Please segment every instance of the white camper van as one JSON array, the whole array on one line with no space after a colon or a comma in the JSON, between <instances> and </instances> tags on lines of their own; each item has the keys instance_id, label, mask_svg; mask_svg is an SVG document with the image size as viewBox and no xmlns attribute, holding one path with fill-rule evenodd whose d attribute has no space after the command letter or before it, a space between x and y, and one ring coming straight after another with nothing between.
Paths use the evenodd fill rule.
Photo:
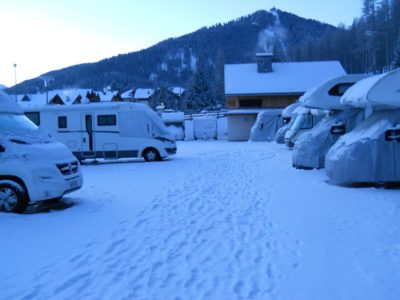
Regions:
<instances>
[{"instance_id":1,"label":"white camper van","mask_svg":"<svg viewBox=\"0 0 400 300\"><path fill-rule=\"evenodd\" d=\"M326 174L333 183L345 185L364 184L375 184L400 183L400 69L362 80L349 89L341 99L342 104L364 109L369 116L349 133L342 136L330 149L326 156L325 162Z\"/></svg>"},{"instance_id":2,"label":"white camper van","mask_svg":"<svg viewBox=\"0 0 400 300\"><path fill-rule=\"evenodd\" d=\"M369 76L367 75L353 74L355 75L344 75L329 80L304 95L300 100L303 106L311 108L315 108L328 110L329 112L315 127L301 135L295 142L292 160L292 165L296 168L309 169L318 168L323 168L326 154L331 146L335 143L340 136L351 130L364 119L364 114L363 110L350 107L341 103L341 98L348 89L357 82Z\"/></svg>"},{"instance_id":3,"label":"white camper van","mask_svg":"<svg viewBox=\"0 0 400 300\"><path fill-rule=\"evenodd\" d=\"M280 144L284 144L284 137L286 133L290 128L294 121L295 117L294 113L292 112L300 106L301 105L297 102L286 107L282 112L282 120L284 125L280 128L277 131L274 137L275 141Z\"/></svg>"},{"instance_id":4,"label":"white camper van","mask_svg":"<svg viewBox=\"0 0 400 300\"><path fill-rule=\"evenodd\" d=\"M22 213L29 203L58 198L81 187L83 182L79 163L68 148L44 135L39 130L36 125L23 115L22 111L13 100L4 93L0 91L0 211Z\"/></svg>"},{"instance_id":5,"label":"white camper van","mask_svg":"<svg viewBox=\"0 0 400 300\"><path fill-rule=\"evenodd\" d=\"M301 106L293 111L294 120L290 128L286 131L284 140L287 147L293 148L295 142L300 135L309 130L318 124L326 114L326 111L318 109L312 109Z\"/></svg>"},{"instance_id":6,"label":"white camper van","mask_svg":"<svg viewBox=\"0 0 400 300\"><path fill-rule=\"evenodd\" d=\"M105 159L134 158L142 157L147 161L160 160L176 153L177 149L174 137L163 123L158 115L145 104L114 102L112 103L84 104L65 106L51 106L25 109L25 114L43 130L47 130L56 140L65 144L79 160L101 158Z\"/></svg>"}]
</instances>

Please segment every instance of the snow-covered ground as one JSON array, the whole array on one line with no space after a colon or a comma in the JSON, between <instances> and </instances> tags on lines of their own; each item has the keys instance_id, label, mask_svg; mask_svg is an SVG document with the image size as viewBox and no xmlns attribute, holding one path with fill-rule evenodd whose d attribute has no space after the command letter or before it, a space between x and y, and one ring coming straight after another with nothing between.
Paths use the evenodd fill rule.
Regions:
<instances>
[{"instance_id":1,"label":"snow-covered ground","mask_svg":"<svg viewBox=\"0 0 400 300\"><path fill-rule=\"evenodd\" d=\"M301 300L344 299L400 299L400 190L368 188L344 188L328 184L323 170L306 171L296 170L291 167L291 152L281 145L270 143L183 142L178 145L178 156L162 162L146 163L140 161L82 166L86 181L83 189L68 196L66 200L77 204L63 210L20 215L0 214L0 299L275 299Z\"/></svg>"}]
</instances>

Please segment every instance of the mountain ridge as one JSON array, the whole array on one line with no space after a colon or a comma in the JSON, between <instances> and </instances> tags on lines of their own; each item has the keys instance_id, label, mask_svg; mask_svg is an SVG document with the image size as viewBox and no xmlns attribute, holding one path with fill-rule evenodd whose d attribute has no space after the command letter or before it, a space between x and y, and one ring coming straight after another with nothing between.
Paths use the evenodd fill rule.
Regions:
<instances>
[{"instance_id":1,"label":"mountain ridge","mask_svg":"<svg viewBox=\"0 0 400 300\"><path fill-rule=\"evenodd\" d=\"M137 87L157 87L171 85L188 87L199 68L204 69L204 74L208 77L210 93L219 101L223 93L223 84L223 64L255 62L255 53L270 48L274 49L276 61L306 60L310 58L302 47L306 44L320 41L324 34L329 31L334 32L339 30L334 26L310 19L306 19L277 9L271 9L270 11L260 10L254 13L222 24L218 23L212 26L201 28L193 32L177 37L163 40L148 48L103 59L94 63L84 63L45 73L41 76L50 76L55 79L51 83L50 89L74 87L100 89L108 87L122 91ZM23 82L14 87L8 89L8 91L22 93L44 91L43 81L38 77ZM334 56L327 59L335 59Z\"/></svg>"}]
</instances>

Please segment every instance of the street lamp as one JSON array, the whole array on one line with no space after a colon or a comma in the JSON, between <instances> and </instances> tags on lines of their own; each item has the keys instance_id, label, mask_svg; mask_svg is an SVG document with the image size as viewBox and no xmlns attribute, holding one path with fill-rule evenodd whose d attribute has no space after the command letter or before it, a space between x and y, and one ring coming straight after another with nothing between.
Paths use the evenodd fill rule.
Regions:
<instances>
[{"instance_id":1,"label":"street lamp","mask_svg":"<svg viewBox=\"0 0 400 300\"><path fill-rule=\"evenodd\" d=\"M15 84L16 87L17 83L17 73L16 68L17 70L17 65L18 64L14 63L14 70ZM17 93L15 89L15 99L17 103Z\"/></svg>"}]
</instances>

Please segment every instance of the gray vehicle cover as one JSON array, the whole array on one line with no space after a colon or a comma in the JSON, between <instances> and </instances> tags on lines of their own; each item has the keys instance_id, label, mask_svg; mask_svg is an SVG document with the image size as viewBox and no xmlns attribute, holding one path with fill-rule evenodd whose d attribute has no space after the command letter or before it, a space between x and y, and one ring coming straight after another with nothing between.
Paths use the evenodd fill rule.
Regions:
<instances>
[{"instance_id":1,"label":"gray vehicle cover","mask_svg":"<svg viewBox=\"0 0 400 300\"><path fill-rule=\"evenodd\" d=\"M281 116L282 110L278 110L274 109L275 110L270 110L259 113L257 117L256 121L251 130L249 141L273 141L276 133L279 128L283 126L283 121Z\"/></svg>"},{"instance_id":2,"label":"gray vehicle cover","mask_svg":"<svg viewBox=\"0 0 400 300\"><path fill-rule=\"evenodd\" d=\"M278 130L275 135L274 138L275 141L280 144L284 144L285 142L284 138L286 133L290 128L291 127L293 122L294 122L294 118L292 118L290 122L282 127L278 129Z\"/></svg>"},{"instance_id":3,"label":"gray vehicle cover","mask_svg":"<svg viewBox=\"0 0 400 300\"><path fill-rule=\"evenodd\" d=\"M284 138L286 131L290 129L291 126L294 121L294 116L293 111L297 109L300 105L298 102L296 102L286 107L282 112L282 118L290 118L290 121L282 126L283 127L279 128L274 137L275 141L280 144L284 144Z\"/></svg>"},{"instance_id":4,"label":"gray vehicle cover","mask_svg":"<svg viewBox=\"0 0 400 300\"><path fill-rule=\"evenodd\" d=\"M343 185L386 183L400 183L400 109L395 110L386 110L378 111L374 113L350 132L341 137L331 148L327 154L325 162L326 169L326 173L332 183ZM388 129L396 132L396 135L387 140Z\"/></svg>"},{"instance_id":5,"label":"gray vehicle cover","mask_svg":"<svg viewBox=\"0 0 400 300\"><path fill-rule=\"evenodd\" d=\"M331 147L338 139L340 135L330 133L333 125L343 125L345 132L351 131L355 126L363 121L364 117L364 111L359 109L349 109L351 110L339 111L334 111L322 119L315 127L310 130L305 132L296 140L292 156L292 165L297 168L311 169L316 168L324 168L325 164L325 157L328 151Z\"/></svg>"}]
</instances>

